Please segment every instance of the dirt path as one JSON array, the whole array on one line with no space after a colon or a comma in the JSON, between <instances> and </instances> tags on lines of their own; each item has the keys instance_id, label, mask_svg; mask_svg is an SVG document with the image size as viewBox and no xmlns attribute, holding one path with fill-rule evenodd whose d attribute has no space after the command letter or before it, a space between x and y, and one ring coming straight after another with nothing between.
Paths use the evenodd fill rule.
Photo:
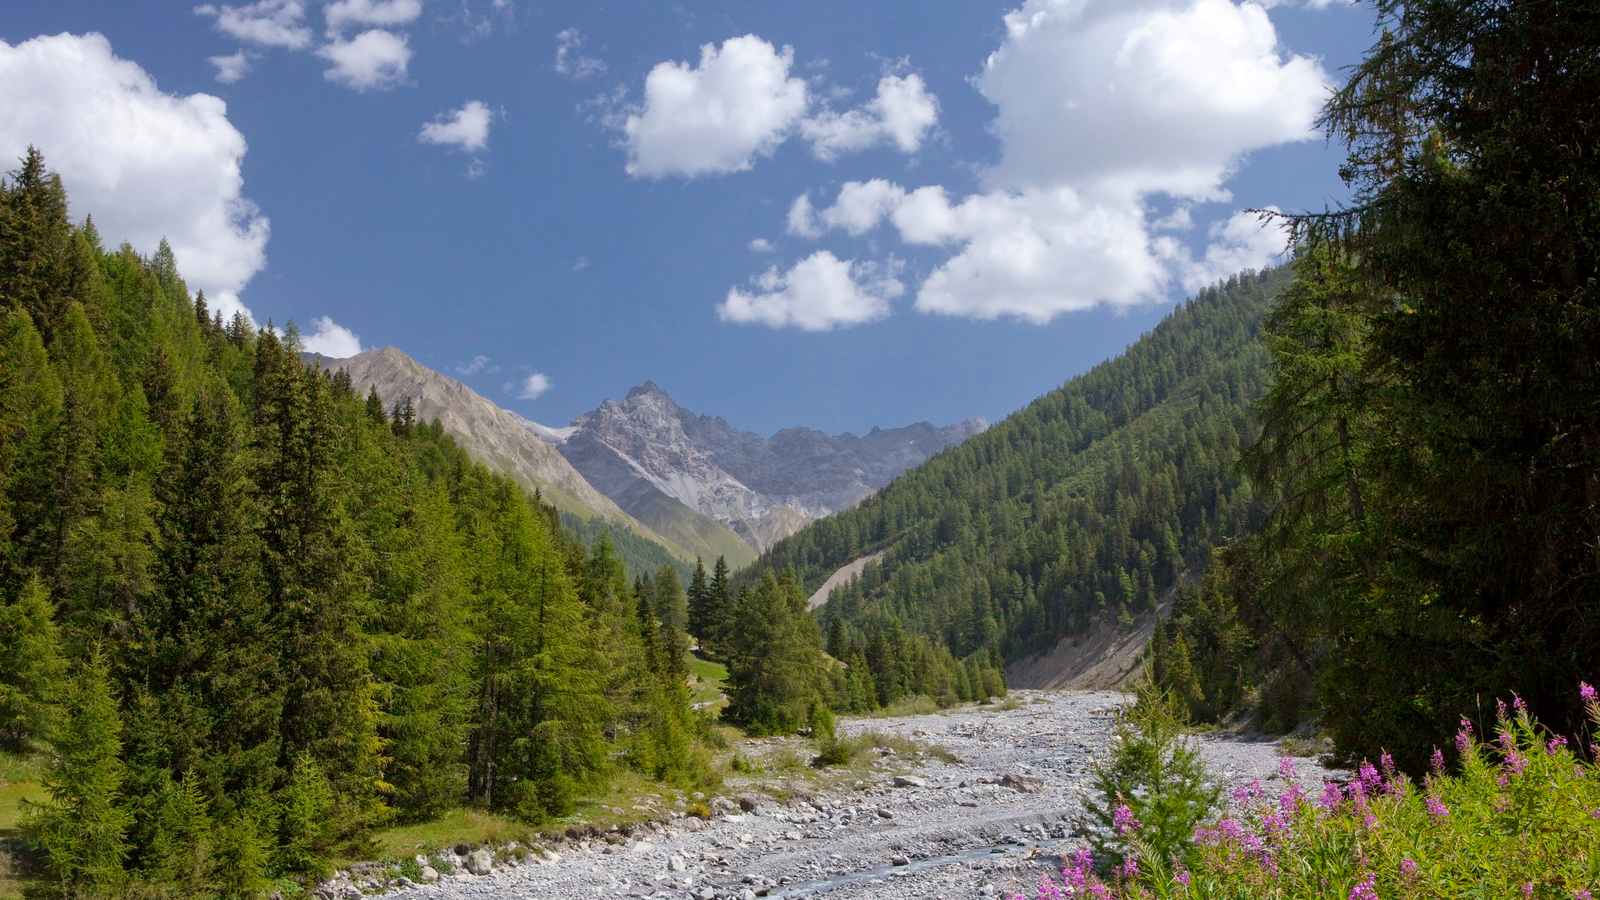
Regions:
<instances>
[{"instance_id":1,"label":"dirt path","mask_svg":"<svg viewBox=\"0 0 1600 900\"><path fill-rule=\"evenodd\" d=\"M847 720L840 731L855 734L871 731L941 747L960 761L874 750L875 760L811 794L778 802L762 796L751 808L704 821L683 816L624 838L578 842L559 849L555 860L497 868L486 875L450 874L436 884L414 886L388 895L399 900L478 898L748 898L759 897L899 898L974 897L1030 890L1057 852L1071 847L1070 822L1080 813L1093 755L1103 751L1109 736L1111 710L1125 698L1116 693L1016 691L1008 708L983 707L891 720ZM1277 772L1277 748L1273 743L1217 739L1202 741L1212 771L1232 785ZM1324 772L1311 760L1301 760L1298 767L1307 785L1315 785ZM748 753L783 753L797 744L750 742Z\"/></svg>"}]
</instances>

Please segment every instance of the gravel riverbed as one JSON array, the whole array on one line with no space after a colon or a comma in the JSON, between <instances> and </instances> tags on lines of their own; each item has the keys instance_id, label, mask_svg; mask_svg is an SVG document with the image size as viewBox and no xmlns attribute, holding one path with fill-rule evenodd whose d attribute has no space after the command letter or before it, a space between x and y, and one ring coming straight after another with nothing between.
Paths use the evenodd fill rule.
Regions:
<instances>
[{"instance_id":1,"label":"gravel riverbed","mask_svg":"<svg viewBox=\"0 0 1600 900\"><path fill-rule=\"evenodd\" d=\"M872 765L780 800L750 791L741 806L722 800L720 813L707 821L681 815L619 835L573 841L548 848L531 862L490 866L489 854L452 858L460 867L431 884L410 885L383 895L394 900L461 900L465 898L696 898L700 900L765 897L894 898L969 898L1031 892L1041 872L1057 867L1057 853L1075 846L1073 823L1082 811L1093 758L1106 750L1114 708L1128 699L1118 693L1013 691L1011 708L981 707L894 719L840 720L840 733L880 732L947 749L957 761L871 750L878 757ZM1229 786L1277 776L1279 751L1275 742L1209 735L1199 740L1211 771ZM1313 759L1299 759L1299 777L1314 790L1326 773ZM324 896L360 895L349 882L326 886ZM747 748L752 755L782 744L756 741Z\"/></svg>"}]
</instances>

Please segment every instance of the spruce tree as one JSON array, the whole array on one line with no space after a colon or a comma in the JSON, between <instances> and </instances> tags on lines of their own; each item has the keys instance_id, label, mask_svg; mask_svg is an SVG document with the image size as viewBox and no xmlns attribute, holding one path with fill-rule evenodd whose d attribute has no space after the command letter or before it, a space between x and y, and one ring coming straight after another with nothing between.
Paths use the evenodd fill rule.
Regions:
<instances>
[{"instance_id":1,"label":"spruce tree","mask_svg":"<svg viewBox=\"0 0 1600 900\"><path fill-rule=\"evenodd\" d=\"M0 607L0 746L15 752L26 752L51 734L58 715L61 692L67 671L47 591L42 581L36 576L27 581L16 601Z\"/></svg>"},{"instance_id":2,"label":"spruce tree","mask_svg":"<svg viewBox=\"0 0 1600 900\"><path fill-rule=\"evenodd\" d=\"M127 851L125 831L129 823L128 813L120 804L124 771L121 759L121 725L116 697L112 693L106 659L95 649L66 685L61 724L51 738L52 762L43 782L50 798L33 811L25 828L32 842L44 853L51 878L64 895L72 897L108 894L125 879L123 866Z\"/></svg>"}]
</instances>

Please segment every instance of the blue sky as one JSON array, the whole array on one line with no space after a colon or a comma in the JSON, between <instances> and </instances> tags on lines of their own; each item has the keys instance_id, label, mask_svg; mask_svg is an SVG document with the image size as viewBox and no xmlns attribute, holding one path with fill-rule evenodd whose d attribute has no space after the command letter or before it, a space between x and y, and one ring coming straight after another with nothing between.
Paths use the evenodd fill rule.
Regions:
<instances>
[{"instance_id":1,"label":"blue sky","mask_svg":"<svg viewBox=\"0 0 1600 900\"><path fill-rule=\"evenodd\" d=\"M293 319L330 351L395 345L524 415L556 425L650 378L684 404L761 432L798 424L834 431L1005 414L1127 345L1197 285L1239 267L1270 261L1274 239L1238 214L1247 206L1320 207L1344 196L1334 172L1340 155L1309 127L1322 92L1371 40L1371 10L1335 2L1236 3L1231 0L1014 0L1004 3L533 3L528 0L276 0L208 6L19 0L0 15L0 150L11 159L35 142L67 179L79 213L93 212L108 237L148 249L167 234L192 285L267 322Z\"/></svg>"}]
</instances>

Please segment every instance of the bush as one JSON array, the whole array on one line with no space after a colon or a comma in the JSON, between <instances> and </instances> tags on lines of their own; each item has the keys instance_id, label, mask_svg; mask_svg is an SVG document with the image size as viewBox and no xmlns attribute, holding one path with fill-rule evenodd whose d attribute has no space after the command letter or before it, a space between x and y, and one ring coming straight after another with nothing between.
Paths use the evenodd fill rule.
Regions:
<instances>
[{"instance_id":1,"label":"bush","mask_svg":"<svg viewBox=\"0 0 1600 900\"><path fill-rule=\"evenodd\" d=\"M1274 898L1483 897L1592 898L1600 883L1600 745L1551 733L1539 726L1519 698L1508 709L1500 703L1492 741L1480 741L1471 722L1464 718L1454 741L1456 774L1446 774L1446 754L1435 748L1429 771L1418 784L1399 770L1388 754L1359 766L1357 778L1347 784L1326 783L1318 797L1308 796L1292 779L1292 763L1284 761L1285 788L1274 798L1253 785L1241 795L1238 809L1193 833L1194 843L1181 854L1160 854L1137 822L1128 827L1130 855L1105 886L1095 873L1091 853L1076 853L1061 874L1071 893L1123 898ZM1590 729L1600 729L1600 698L1589 684L1579 686ZM1040 898L1061 896L1061 889L1052 882L1041 885Z\"/></svg>"},{"instance_id":2,"label":"bush","mask_svg":"<svg viewBox=\"0 0 1600 900\"><path fill-rule=\"evenodd\" d=\"M1137 691L1136 704L1118 713L1110 757L1097 763L1093 775L1097 797L1089 799L1086 810L1096 828L1090 839L1097 849L1121 862L1133 853L1132 841L1135 833L1147 849L1166 859L1184 851L1197 824L1213 811L1219 798L1219 789L1210 784L1196 748L1186 736L1177 701L1145 677Z\"/></svg>"}]
</instances>

